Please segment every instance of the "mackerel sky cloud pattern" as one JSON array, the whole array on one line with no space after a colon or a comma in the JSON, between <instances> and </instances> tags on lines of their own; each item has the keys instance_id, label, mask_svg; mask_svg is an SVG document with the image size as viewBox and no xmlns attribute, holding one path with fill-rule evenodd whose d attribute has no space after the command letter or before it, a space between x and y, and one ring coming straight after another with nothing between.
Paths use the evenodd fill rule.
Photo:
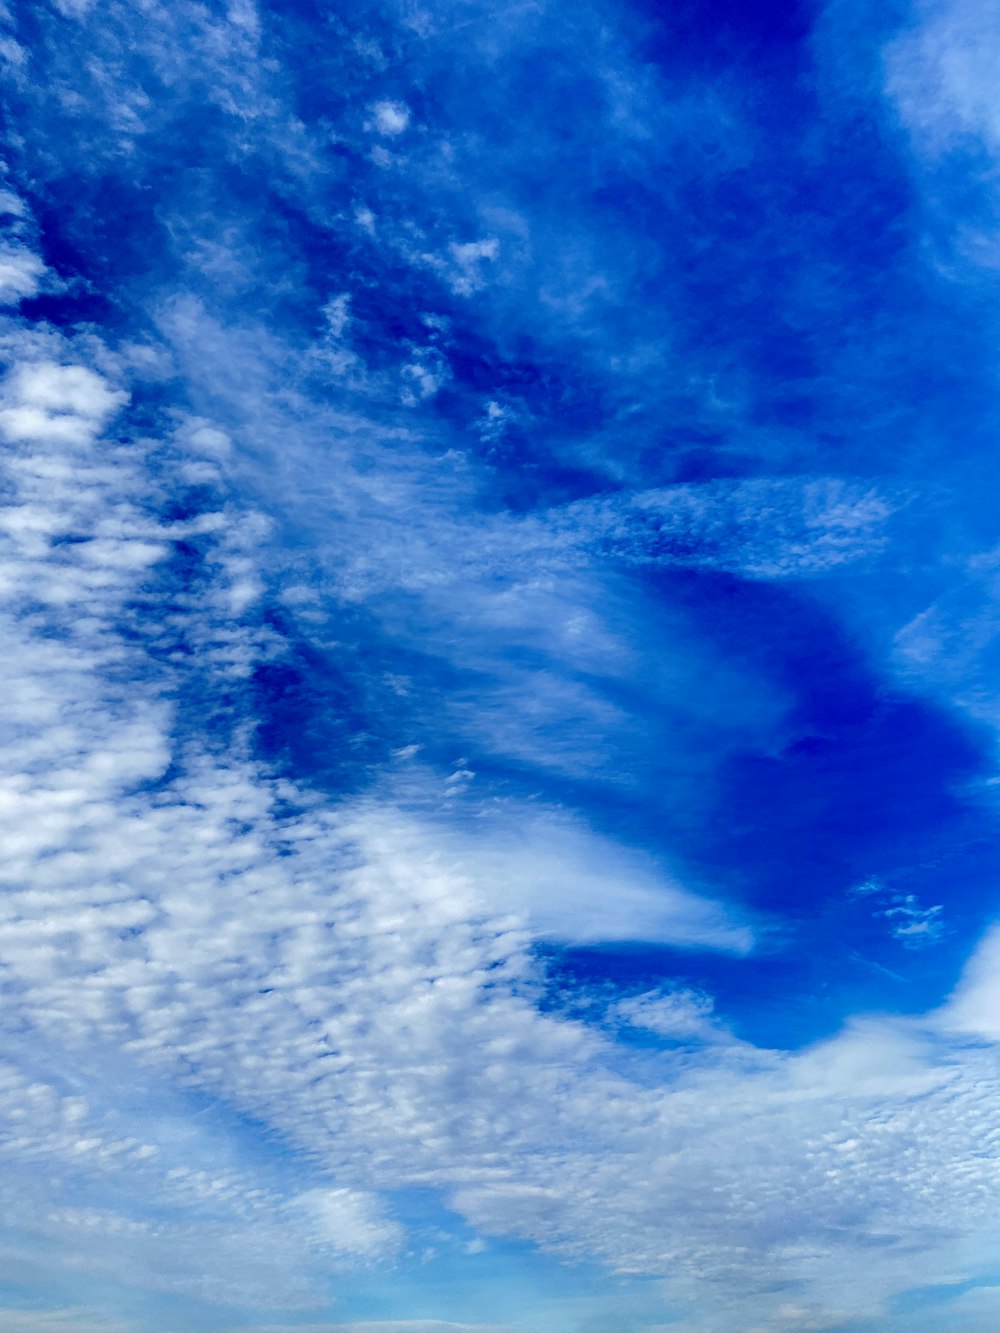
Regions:
<instances>
[{"instance_id":1,"label":"mackerel sky cloud pattern","mask_svg":"<svg viewBox=\"0 0 1000 1333\"><path fill-rule=\"evenodd\" d=\"M1000 1320L1000 1000L998 368L1000 98L993 69L1000 9L968 3L678 3L254 0L11 0L0 5L4 113L0 168L0 879L0 1328L23 1333L992 1333Z\"/></svg>"}]
</instances>

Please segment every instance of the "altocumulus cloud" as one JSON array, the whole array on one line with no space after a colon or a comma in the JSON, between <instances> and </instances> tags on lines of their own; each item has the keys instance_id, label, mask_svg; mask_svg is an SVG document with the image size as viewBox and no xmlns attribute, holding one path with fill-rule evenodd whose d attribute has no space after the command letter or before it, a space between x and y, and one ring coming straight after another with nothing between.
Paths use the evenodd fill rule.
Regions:
<instances>
[{"instance_id":1,"label":"altocumulus cloud","mask_svg":"<svg viewBox=\"0 0 1000 1333\"><path fill-rule=\"evenodd\" d=\"M802 430L809 396L830 412L852 352L831 326L865 311L824 308L812 379L766 312L777 301L791 329L828 298L824 264L847 261L824 230L780 242L801 280L753 307L800 398L784 403L741 338L708 339L695 306L750 298L725 266L712 278L689 248L690 292L659 255L648 190L660 189L678 250L691 244L676 216L711 188L720 210L776 127L753 121L733 87L656 49L638 14L549 6L331 12L63 2L34 16L4 13L13 116L0 265L4 487L0 526L4 675L0 704L2 1103L4 1327L26 1332L200 1328L337 1333L506 1333L510 1330L932 1329L946 1299L959 1327L993 1326L999 1169L995 929L971 890L962 923L937 936L937 900L900 849L910 837L921 867L983 843L992 815L989 746L962 719L994 724L977 631L966 671L943 668L939 641L991 614L992 560L977 505L952 501L952 526L932 519L969 482L962 461L933 475ZM995 128L963 8L856 39L915 192L956 152L996 153ZM855 928L836 914L858 882L884 884L882 922ZM834 77L843 7L819 22L809 56ZM753 26L723 35L779 80L782 63ZM838 990L840 964L863 953L883 992ZM860 386L855 419L889 420L892 388ZM515 115L529 87L540 88L542 143ZM887 772L899 796L876 829L865 817ZM537 185L567 157L561 211ZM615 175L620 206L574 172ZM951 259L982 275L982 251L962 240ZM904 770L935 760L944 777L927 789ZM568 93L592 110L583 127L563 123ZM896 768L885 758L914 736L926 747ZM680 151L685 125L707 149L694 163ZM773 1018L774 1005L807 1009L812 1024ZM930 947L901 953L906 936L919 926ZM514 1275L499 1298L487 1269Z\"/></svg>"}]
</instances>

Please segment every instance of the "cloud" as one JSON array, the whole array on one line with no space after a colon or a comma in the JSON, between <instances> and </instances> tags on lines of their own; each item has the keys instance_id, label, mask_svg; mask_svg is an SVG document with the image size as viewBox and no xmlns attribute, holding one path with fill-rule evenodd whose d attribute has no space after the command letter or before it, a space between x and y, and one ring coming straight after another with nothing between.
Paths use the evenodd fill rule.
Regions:
<instances>
[{"instance_id":1,"label":"cloud","mask_svg":"<svg viewBox=\"0 0 1000 1333\"><path fill-rule=\"evenodd\" d=\"M608 1017L631 1027L671 1040L711 1041L724 1035L715 1022L713 1016L713 1004L710 997L687 990L651 991L618 1000L609 1007Z\"/></svg>"},{"instance_id":2,"label":"cloud","mask_svg":"<svg viewBox=\"0 0 1000 1333\"><path fill-rule=\"evenodd\" d=\"M961 980L941 1012L941 1019L950 1028L992 1041L1000 1040L1000 931L994 927L985 936L966 965Z\"/></svg>"},{"instance_id":3,"label":"cloud","mask_svg":"<svg viewBox=\"0 0 1000 1333\"><path fill-rule=\"evenodd\" d=\"M57 441L72 444L90 443L107 418L127 400L126 392L112 390L99 375L85 366L57 364L45 361L18 365L4 381L0 411L0 428L10 442Z\"/></svg>"},{"instance_id":4,"label":"cloud","mask_svg":"<svg viewBox=\"0 0 1000 1333\"><path fill-rule=\"evenodd\" d=\"M988 42L984 42L984 22L988 31L991 20L966 0L947 0L918 7L913 21L888 45L885 56L887 94L896 104L907 126L918 138L923 148L938 154L978 138L993 151L1000 149L1000 107L988 57Z\"/></svg>"},{"instance_id":5,"label":"cloud","mask_svg":"<svg viewBox=\"0 0 1000 1333\"><path fill-rule=\"evenodd\" d=\"M1000 266L995 236L999 201L995 181L995 165L1000 149L1000 106L987 54L1000 29L993 14L984 14L965 0L941 0L916 6L909 22L888 42L883 53L885 93L909 141L912 173L930 221L922 246L935 276L965 285L971 289Z\"/></svg>"},{"instance_id":6,"label":"cloud","mask_svg":"<svg viewBox=\"0 0 1000 1333\"><path fill-rule=\"evenodd\" d=\"M1000 723L1000 703L995 686L996 664L999 642L996 630L996 611L1000 588L996 572L997 552L990 550L976 553L965 562L950 587L928 605L924 605L896 631L892 645L893 663L901 679L931 693L939 694L973 718L995 729Z\"/></svg>"},{"instance_id":7,"label":"cloud","mask_svg":"<svg viewBox=\"0 0 1000 1333\"><path fill-rule=\"evenodd\" d=\"M927 908L921 908L913 894L892 896L892 905L875 914L890 921L892 936L911 948L923 947L940 939L944 930L944 925L940 917L943 908L938 904Z\"/></svg>"},{"instance_id":8,"label":"cloud","mask_svg":"<svg viewBox=\"0 0 1000 1333\"><path fill-rule=\"evenodd\" d=\"M466 846L443 830L434 840L439 846L451 845L462 859L453 865L465 867L489 903L525 914L535 935L580 945L616 940L658 942L744 953L752 947L753 931L718 904L686 890L648 860L586 830L568 819L536 814L529 810L514 810L497 819L481 818Z\"/></svg>"},{"instance_id":9,"label":"cloud","mask_svg":"<svg viewBox=\"0 0 1000 1333\"><path fill-rule=\"evenodd\" d=\"M46 267L40 258L25 246L16 243L12 244L0 244L0 305L16 305L22 300L35 295L39 289Z\"/></svg>"},{"instance_id":10,"label":"cloud","mask_svg":"<svg viewBox=\"0 0 1000 1333\"><path fill-rule=\"evenodd\" d=\"M886 526L896 504L871 488L855 488L836 478L762 480L689 484L629 495L621 500L585 502L573 506L565 517L579 521L582 532L627 560L729 570L749 578L770 579L813 577L828 573L842 565L880 553L887 544Z\"/></svg>"},{"instance_id":11,"label":"cloud","mask_svg":"<svg viewBox=\"0 0 1000 1333\"><path fill-rule=\"evenodd\" d=\"M384 1256L398 1246L402 1237L401 1228L384 1217L376 1200L370 1195L347 1189L321 1189L308 1192L295 1201L314 1222L320 1243L328 1242L334 1251L368 1258Z\"/></svg>"},{"instance_id":12,"label":"cloud","mask_svg":"<svg viewBox=\"0 0 1000 1333\"><path fill-rule=\"evenodd\" d=\"M387 100L376 103L373 109L375 127L380 134L391 137L399 136L408 128L410 120L410 113L408 108L400 102Z\"/></svg>"},{"instance_id":13,"label":"cloud","mask_svg":"<svg viewBox=\"0 0 1000 1333\"><path fill-rule=\"evenodd\" d=\"M868 881L852 890L851 896L869 898L880 905L872 913L872 918L888 921L890 928L890 934L908 948L922 948L936 943L944 937L948 929L942 916L943 907L939 904L925 908L921 906L916 896L888 890L877 881Z\"/></svg>"},{"instance_id":14,"label":"cloud","mask_svg":"<svg viewBox=\"0 0 1000 1333\"><path fill-rule=\"evenodd\" d=\"M442 252L427 251L422 253L411 251L408 255L411 261L438 273L454 295L467 298L473 296L484 288L490 279L489 265L495 264L501 256L500 242L497 237L491 236L476 240L449 241Z\"/></svg>"}]
</instances>

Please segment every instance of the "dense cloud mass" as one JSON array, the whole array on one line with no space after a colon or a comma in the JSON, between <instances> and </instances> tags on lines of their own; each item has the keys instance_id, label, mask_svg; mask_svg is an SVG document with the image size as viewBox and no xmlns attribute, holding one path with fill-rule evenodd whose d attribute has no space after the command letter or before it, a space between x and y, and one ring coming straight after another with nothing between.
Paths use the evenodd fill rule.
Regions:
<instances>
[{"instance_id":1,"label":"dense cloud mass","mask_svg":"<svg viewBox=\"0 0 1000 1333\"><path fill-rule=\"evenodd\" d=\"M994 502L1000 111L990 60L1000 16L954 0L876 13L849 0L823 6L575 3L293 3L51 0L0 7L6 127L0 164L0 588L4 649L0 712L0 1326L16 1333L841 1333L995 1329L1000 1315L1000 922L996 828L1000 542Z\"/></svg>"}]
</instances>

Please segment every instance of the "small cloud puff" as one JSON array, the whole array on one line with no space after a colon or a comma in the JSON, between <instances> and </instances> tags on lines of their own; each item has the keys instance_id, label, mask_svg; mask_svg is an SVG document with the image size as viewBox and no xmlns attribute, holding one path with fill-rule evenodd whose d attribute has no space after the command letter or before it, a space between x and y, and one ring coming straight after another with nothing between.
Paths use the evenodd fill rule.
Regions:
<instances>
[{"instance_id":1,"label":"small cloud puff","mask_svg":"<svg viewBox=\"0 0 1000 1333\"><path fill-rule=\"evenodd\" d=\"M10 440L22 442L55 441L66 444L85 444L91 441L104 423L128 398L128 393L111 389L100 375L82 365L60 365L48 360L20 365L5 381L0 399L0 429Z\"/></svg>"},{"instance_id":2,"label":"small cloud puff","mask_svg":"<svg viewBox=\"0 0 1000 1333\"><path fill-rule=\"evenodd\" d=\"M410 122L410 111L406 105L397 101L384 100L377 103L373 106L374 127L380 134L390 137L395 137L406 131Z\"/></svg>"},{"instance_id":3,"label":"small cloud puff","mask_svg":"<svg viewBox=\"0 0 1000 1333\"><path fill-rule=\"evenodd\" d=\"M350 309L350 293L340 293L323 306L322 311L327 323L329 335L335 339L341 338L346 330L351 318Z\"/></svg>"},{"instance_id":4,"label":"small cloud puff","mask_svg":"<svg viewBox=\"0 0 1000 1333\"><path fill-rule=\"evenodd\" d=\"M449 247L456 271L451 284L457 295L468 295L482 287L485 280L482 273L483 261L495 262L499 256L499 241L492 237L478 241L454 244Z\"/></svg>"},{"instance_id":5,"label":"small cloud puff","mask_svg":"<svg viewBox=\"0 0 1000 1333\"><path fill-rule=\"evenodd\" d=\"M620 1000L609 1009L608 1015L611 1019L673 1041L695 1040L699 1041L714 1040L721 1034L713 1016L713 1003L709 996L690 990L659 991L655 990Z\"/></svg>"},{"instance_id":6,"label":"small cloud puff","mask_svg":"<svg viewBox=\"0 0 1000 1333\"><path fill-rule=\"evenodd\" d=\"M500 254L500 245L497 237L488 237L475 241L449 243L445 256L430 252L411 256L414 262L424 265L440 274L454 295L461 296L470 296L483 289L487 280L485 264L497 262Z\"/></svg>"},{"instance_id":7,"label":"small cloud puff","mask_svg":"<svg viewBox=\"0 0 1000 1333\"><path fill-rule=\"evenodd\" d=\"M439 352L432 348L420 348L414 350L411 360L402 367L401 371L404 381L402 400L405 405L412 406L435 395L449 378L449 367Z\"/></svg>"}]
</instances>

